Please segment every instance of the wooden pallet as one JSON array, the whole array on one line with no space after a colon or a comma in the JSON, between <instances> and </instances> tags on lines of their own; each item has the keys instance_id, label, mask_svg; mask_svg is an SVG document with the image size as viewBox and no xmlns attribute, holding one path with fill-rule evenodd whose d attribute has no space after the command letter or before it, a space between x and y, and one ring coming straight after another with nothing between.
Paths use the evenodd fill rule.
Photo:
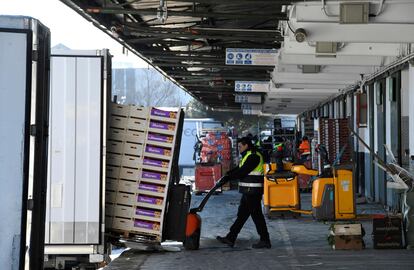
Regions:
<instances>
[{"instance_id":1,"label":"wooden pallet","mask_svg":"<svg viewBox=\"0 0 414 270\"><path fill-rule=\"evenodd\" d=\"M153 243L157 243L161 242L161 240L160 236L157 236L143 232L142 232L126 231L114 229L108 229L107 235L114 238L120 239L120 238L134 241L139 242Z\"/></svg>"}]
</instances>

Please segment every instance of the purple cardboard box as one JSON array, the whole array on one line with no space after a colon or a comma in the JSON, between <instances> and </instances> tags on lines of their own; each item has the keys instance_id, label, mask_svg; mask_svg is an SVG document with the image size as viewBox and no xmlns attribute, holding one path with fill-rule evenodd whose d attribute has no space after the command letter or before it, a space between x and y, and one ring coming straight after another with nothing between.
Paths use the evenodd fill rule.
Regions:
<instances>
[{"instance_id":1,"label":"purple cardboard box","mask_svg":"<svg viewBox=\"0 0 414 270\"><path fill-rule=\"evenodd\" d=\"M143 171L141 177L147 179L151 179L165 181L167 177L165 174L152 172L147 171Z\"/></svg>"},{"instance_id":2,"label":"purple cardboard box","mask_svg":"<svg viewBox=\"0 0 414 270\"><path fill-rule=\"evenodd\" d=\"M168 161L164 161L147 158L144 158L143 163L145 165L160 167L167 168L169 164L169 162Z\"/></svg>"},{"instance_id":3,"label":"purple cardboard box","mask_svg":"<svg viewBox=\"0 0 414 270\"><path fill-rule=\"evenodd\" d=\"M147 145L145 150L147 153L151 153L160 155L164 155L169 156L171 155L171 151L170 150L158 147Z\"/></svg>"},{"instance_id":4,"label":"purple cardboard box","mask_svg":"<svg viewBox=\"0 0 414 270\"><path fill-rule=\"evenodd\" d=\"M163 117L172 118L176 118L176 114L175 112L165 111L154 108L152 108L151 111L151 115Z\"/></svg>"},{"instance_id":5,"label":"purple cardboard box","mask_svg":"<svg viewBox=\"0 0 414 270\"><path fill-rule=\"evenodd\" d=\"M173 125L165 123L158 122L154 121L150 121L150 126L148 127L158 129L171 130L171 131L175 130L175 125Z\"/></svg>"},{"instance_id":6,"label":"purple cardboard box","mask_svg":"<svg viewBox=\"0 0 414 270\"><path fill-rule=\"evenodd\" d=\"M158 230L160 229L160 225L158 223L154 222L138 220L135 220L134 225L136 227L152 230Z\"/></svg>"},{"instance_id":7,"label":"purple cardboard box","mask_svg":"<svg viewBox=\"0 0 414 270\"><path fill-rule=\"evenodd\" d=\"M172 136L156 134L152 133L149 133L147 139L151 141L164 142L168 143L172 143L173 139L173 137Z\"/></svg>"},{"instance_id":8,"label":"purple cardboard box","mask_svg":"<svg viewBox=\"0 0 414 270\"><path fill-rule=\"evenodd\" d=\"M160 217L161 213L160 211L154 210L145 209L141 208L137 208L136 211L136 215L139 215L153 217Z\"/></svg>"},{"instance_id":9,"label":"purple cardboard box","mask_svg":"<svg viewBox=\"0 0 414 270\"><path fill-rule=\"evenodd\" d=\"M164 192L164 187L152 184L148 184L140 183L139 185L139 189L144 190L155 192L162 193Z\"/></svg>"},{"instance_id":10,"label":"purple cardboard box","mask_svg":"<svg viewBox=\"0 0 414 270\"><path fill-rule=\"evenodd\" d=\"M140 202L145 203L158 205L162 205L163 201L163 199L161 198L149 197L151 196L138 195L138 197L137 201Z\"/></svg>"}]
</instances>

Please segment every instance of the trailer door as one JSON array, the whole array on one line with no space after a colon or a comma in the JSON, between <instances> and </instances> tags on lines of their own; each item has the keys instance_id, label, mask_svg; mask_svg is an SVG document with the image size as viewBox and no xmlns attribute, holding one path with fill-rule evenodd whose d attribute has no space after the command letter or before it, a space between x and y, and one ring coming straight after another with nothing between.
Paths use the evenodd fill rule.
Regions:
<instances>
[{"instance_id":1,"label":"trailer door","mask_svg":"<svg viewBox=\"0 0 414 270\"><path fill-rule=\"evenodd\" d=\"M24 262L26 221L26 205L28 176L29 150L30 98L30 84L27 77L27 66L32 63L28 61L29 34L23 31L17 32L0 31L0 178L2 194L0 198L1 211L0 226L0 258L1 268L8 269L17 269Z\"/></svg>"}]
</instances>

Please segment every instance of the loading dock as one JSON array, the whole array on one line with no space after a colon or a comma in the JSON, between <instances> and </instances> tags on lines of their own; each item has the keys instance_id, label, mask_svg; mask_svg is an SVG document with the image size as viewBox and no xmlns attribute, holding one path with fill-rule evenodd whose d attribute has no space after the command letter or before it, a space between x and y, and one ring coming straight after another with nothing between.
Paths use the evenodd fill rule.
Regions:
<instances>
[{"instance_id":1,"label":"loading dock","mask_svg":"<svg viewBox=\"0 0 414 270\"><path fill-rule=\"evenodd\" d=\"M352 129L362 136L382 159L387 160L383 144L389 145L401 166L412 169L414 157L414 105L413 38L412 15L414 3L402 0L386 1L360 0L357 4L340 1L250 1L224 2L215 0L181 1L156 1L101 1L61 0L135 53L143 57L169 78L205 104L216 109L235 110L248 114L297 114L298 122L311 121L316 122L319 118L337 119L348 118ZM388 176L374 164L374 157L353 138L348 142L352 147L353 161L359 164L354 172L358 195L389 210L401 211L401 203L395 191L387 188ZM392 260L382 261L377 258L382 252L367 251L366 255L376 267L397 265L401 268L412 266L409 250L391 253ZM315 265L306 265L293 253L292 240L286 237L286 225L281 225L275 235L280 234L285 246L289 267L319 266L321 262L313 261ZM236 81L246 81L246 77L257 82L269 81L269 90L258 93L235 93ZM251 55L260 51L275 55L274 64L263 61L262 65L248 66L244 65ZM148 262L143 262L142 267L166 267L164 258L150 255ZM359 256L352 253L342 265L357 268L353 261L360 263ZM334 268L340 260L330 253L324 265ZM240 65L225 65L230 55L244 59ZM322 232L314 230L300 236L310 241ZM206 258L204 265L208 266L214 252L202 251ZM39 201L37 226L43 222L40 196ZM39 180L38 191L34 196L44 193L44 183ZM266 262L273 263L274 255L269 253L264 256ZM235 250L241 252L237 256L251 254L250 250ZM44 164L40 164L37 173L39 177L43 172ZM42 229L38 228L36 238L42 238ZM352 16L350 10L360 12L361 16ZM365 104L361 103L360 95L365 95ZM319 127L314 123L314 132L320 132ZM313 246L323 250L321 242ZM250 261L241 261L247 266L251 266ZM285 221L277 221L278 226ZM171 255L166 259L177 258Z\"/></svg>"}]
</instances>

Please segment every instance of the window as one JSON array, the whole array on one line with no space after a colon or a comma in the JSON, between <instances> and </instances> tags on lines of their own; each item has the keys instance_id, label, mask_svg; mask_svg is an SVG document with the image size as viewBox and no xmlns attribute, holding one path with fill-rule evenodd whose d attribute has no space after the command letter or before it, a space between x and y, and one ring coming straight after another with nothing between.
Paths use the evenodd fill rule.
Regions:
<instances>
[{"instance_id":1,"label":"window","mask_svg":"<svg viewBox=\"0 0 414 270\"><path fill-rule=\"evenodd\" d=\"M368 117L367 110L367 95L364 91L364 93L358 93L357 96L357 119L356 119L358 128L359 127L367 127L367 115Z\"/></svg>"}]
</instances>

